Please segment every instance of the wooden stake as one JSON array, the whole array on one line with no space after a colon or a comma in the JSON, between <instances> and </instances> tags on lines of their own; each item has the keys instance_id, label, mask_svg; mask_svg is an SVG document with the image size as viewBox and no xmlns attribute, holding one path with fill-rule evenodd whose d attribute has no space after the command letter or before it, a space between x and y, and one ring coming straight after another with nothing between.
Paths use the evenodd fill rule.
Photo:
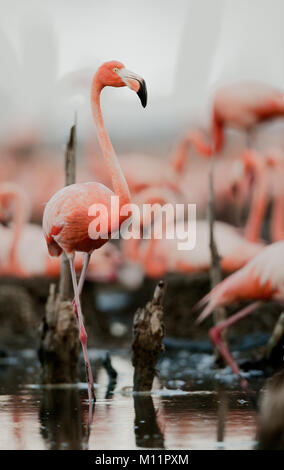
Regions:
<instances>
[{"instance_id":1,"label":"wooden stake","mask_svg":"<svg viewBox=\"0 0 284 470\"><path fill-rule=\"evenodd\" d=\"M70 131L69 140L66 147L65 158L65 186L67 186L75 183L76 179L76 117L75 122ZM65 254L66 253L62 253L61 268L59 287L59 296L61 301L68 300L72 300L73 292L71 275L70 270L69 262Z\"/></svg>"},{"instance_id":2,"label":"wooden stake","mask_svg":"<svg viewBox=\"0 0 284 470\"><path fill-rule=\"evenodd\" d=\"M146 307L137 309L134 318L134 339L132 345L133 356L132 361L134 368L134 391L150 391L152 387L153 381L156 374L156 365L159 355L164 349L162 342L164 335L163 312L163 308L162 304L165 291L165 284L161 280L156 287L152 301L148 302Z\"/></svg>"},{"instance_id":3,"label":"wooden stake","mask_svg":"<svg viewBox=\"0 0 284 470\"><path fill-rule=\"evenodd\" d=\"M50 293L47 301L45 314L41 326L41 337L39 350L38 352L40 361L42 365L42 379L43 383L73 383L78 381L78 362L80 351L77 322L73 311L72 302L73 296L71 275L68 261L64 254L62 257L61 270L58 294L54 284L50 286ZM65 158L65 166L66 186L75 183L76 130L76 122L70 130L70 134L66 149Z\"/></svg>"}]
</instances>

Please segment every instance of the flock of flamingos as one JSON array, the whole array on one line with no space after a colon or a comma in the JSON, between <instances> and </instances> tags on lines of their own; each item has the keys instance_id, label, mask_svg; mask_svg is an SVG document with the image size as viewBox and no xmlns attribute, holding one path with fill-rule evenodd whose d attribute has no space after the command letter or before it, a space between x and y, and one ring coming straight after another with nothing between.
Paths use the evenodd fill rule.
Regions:
<instances>
[{"instance_id":1,"label":"flock of flamingos","mask_svg":"<svg viewBox=\"0 0 284 470\"><path fill-rule=\"evenodd\" d=\"M225 201L236 213L241 205L249 206L246 224L241 228L219 220L214 222L214 235L221 261L222 270L229 275L201 300L198 306L204 308L198 319L202 321L217 307L230 305L241 300L254 300L252 304L210 330L210 337L234 372L241 377L241 372L222 339L222 330L252 312L261 301L271 299L284 301L284 271L282 261L284 257L284 155L276 148L263 154L254 148L252 133L259 123L284 116L284 98L281 91L263 83L245 82L225 86L216 91L212 103L211 126L207 134L199 129L192 129L183 135L171 156L167 160L145 155L122 155L117 158L104 124L100 103L101 92L105 86L120 87L127 86L137 93L143 107L147 105L147 89L143 78L127 69L120 62L110 61L99 67L93 79L91 93L91 103L96 130L104 161L98 166L95 154L90 161L88 172L78 171L78 181L86 181L91 171L98 182L80 182L63 188L63 174L59 164L47 155L37 160L36 149L18 152L15 146L2 150L0 197L1 235L0 258L0 275L5 276L60 276L60 254L64 251L69 260L74 292L73 308L77 319L88 377L89 400L94 398L92 373L87 350L87 338L80 301L80 297L85 279L105 282L116 279L122 263L137 265L150 277L160 277L169 272L193 273L210 269L209 226L205 215L209 196L208 178L212 161L214 156L214 191L216 215ZM119 247L110 241L111 233L105 238L96 237L91 228L97 204L104 204L110 212L112 195L119 196L120 207L133 201L138 204L153 203L196 203L198 216L196 247L190 251L178 250L176 239L121 240ZM237 129L247 134L247 148L237 157L225 159L219 156L225 144L225 132L227 128ZM272 206L270 221L270 244L265 243L261 237L267 207L270 202ZM192 148L201 157L197 166L188 156ZM39 220L43 216L43 235L40 225L28 222ZM127 216L118 216L118 229ZM79 282L75 273L80 273Z\"/></svg>"}]
</instances>

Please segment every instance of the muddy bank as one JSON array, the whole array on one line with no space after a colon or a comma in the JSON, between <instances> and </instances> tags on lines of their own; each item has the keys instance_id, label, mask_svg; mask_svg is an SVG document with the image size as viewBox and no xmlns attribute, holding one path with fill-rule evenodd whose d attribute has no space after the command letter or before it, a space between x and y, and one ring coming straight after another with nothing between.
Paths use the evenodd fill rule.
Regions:
<instances>
[{"instance_id":1,"label":"muddy bank","mask_svg":"<svg viewBox=\"0 0 284 470\"><path fill-rule=\"evenodd\" d=\"M132 328L133 316L137 308L144 306L149 299L153 296L156 280L146 278L139 288L131 291L117 283L105 285L96 283L86 282L82 296L82 305L88 331L88 339L90 346L102 347L107 342L114 346L129 346L132 335ZM55 280L44 278L30 279L0 278L0 322L1 340L0 345L5 344L24 346L28 340L29 347L36 342L37 333L44 311L50 283ZM208 341L208 331L212 324L212 318L207 319L202 325L196 326L195 321L197 314L192 312L192 307L209 291L209 280L207 272L196 275L168 274L165 278L167 288L164 303L164 319L166 335L176 339ZM229 337L233 342L248 334L271 333L281 310L277 304L269 302L229 329ZM228 309L228 315L237 310L240 306Z\"/></svg>"}]
</instances>

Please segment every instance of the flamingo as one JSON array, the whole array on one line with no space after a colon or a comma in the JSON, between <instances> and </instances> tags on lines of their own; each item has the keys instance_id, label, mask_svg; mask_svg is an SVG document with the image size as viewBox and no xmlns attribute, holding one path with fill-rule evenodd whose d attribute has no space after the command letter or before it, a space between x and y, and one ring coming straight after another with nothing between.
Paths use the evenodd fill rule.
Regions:
<instances>
[{"instance_id":1,"label":"flamingo","mask_svg":"<svg viewBox=\"0 0 284 470\"><path fill-rule=\"evenodd\" d=\"M120 164L128 184L131 194L134 195L147 188L160 187L166 186L174 190L180 190L179 183L182 174L185 170L185 165L187 158L189 147L193 146L200 155L206 157L210 156L212 153L211 145L200 138L200 129L191 129L182 136L178 142L172 154L166 160L147 154L124 154L120 156ZM94 160L93 155L94 146L89 146L86 153L89 168L96 177L99 177L102 182L108 183L108 176L100 164L99 157Z\"/></svg>"},{"instance_id":2,"label":"flamingo","mask_svg":"<svg viewBox=\"0 0 284 470\"><path fill-rule=\"evenodd\" d=\"M1 168L0 169L0 182L3 183L10 181L22 187L29 201L32 220L38 222L42 220L43 210L45 204L52 196L57 191L64 185L64 169L56 151L49 149L43 145L39 139L32 139L27 132L23 132L14 139L10 138L4 147L0 151ZM87 173L81 162L77 169L77 181L82 182L86 180Z\"/></svg>"},{"instance_id":3,"label":"flamingo","mask_svg":"<svg viewBox=\"0 0 284 470\"><path fill-rule=\"evenodd\" d=\"M0 231L1 242L0 257L0 271L2 275L7 275L26 276L26 271L22 266L18 258L18 246L21 235L22 227L28 215L28 204L26 198L22 197L22 193L18 186L12 183L3 183L0 187L0 206L1 220L5 222L14 214L14 226L12 229L5 226L1 226Z\"/></svg>"},{"instance_id":4,"label":"flamingo","mask_svg":"<svg viewBox=\"0 0 284 470\"><path fill-rule=\"evenodd\" d=\"M269 169L270 163L255 150L247 149L242 155L242 159L244 171L249 175L253 174L254 178L254 187L252 197L251 205L245 229L244 235L247 240L251 242L257 242L260 238L262 225L269 200Z\"/></svg>"},{"instance_id":5,"label":"flamingo","mask_svg":"<svg viewBox=\"0 0 284 470\"><path fill-rule=\"evenodd\" d=\"M147 93L145 81L138 75L126 69L124 65L117 61L109 61L100 66L94 76L92 84L91 96L92 110L100 144L107 167L110 174L114 191L103 185L95 182L79 183L68 186L55 193L45 207L43 218L43 228L50 256L59 256L63 251L69 260L75 298L75 311L78 321L80 339L83 351L87 375L89 404L95 399L92 373L87 350L87 335L84 325L80 301L80 295L84 282L91 254L96 249L104 245L111 236L111 230L109 221L107 221L107 232L101 236L93 232L92 222L97 212L97 204L103 204L109 215L111 211L111 197L116 195L119 199L119 211L117 215L117 225L115 232L121 226L122 222L128 219L130 214L122 217L120 210L123 206L130 203L130 192L109 137L105 128L100 105L100 94L105 86L120 87L127 86L138 94L144 108L147 103ZM74 265L74 258L77 251L85 253L84 263L78 286Z\"/></svg>"},{"instance_id":6,"label":"flamingo","mask_svg":"<svg viewBox=\"0 0 284 470\"><path fill-rule=\"evenodd\" d=\"M231 368L241 379L242 386L247 387L247 382L242 378L240 370L236 362L231 355L228 348L224 343L222 337L222 331L246 316L250 314L264 301L272 299L279 302L284 302L284 272L282 264L278 261L284 257L284 241L280 241L267 246L248 263L242 268L225 279L209 292L199 303L196 308L206 306L196 321L199 323L206 319L217 307L224 307L243 300L254 300L254 302L227 319L219 323L210 330L209 334L212 341L219 350L226 362Z\"/></svg>"},{"instance_id":7,"label":"flamingo","mask_svg":"<svg viewBox=\"0 0 284 470\"><path fill-rule=\"evenodd\" d=\"M284 239L284 222L283 218L284 196L282 184L282 179L284 167L284 162L283 155L275 149L272 149L263 155L255 150L247 149L242 155L242 162L243 164L238 176L234 183L237 189L240 182L242 183L244 174L253 174L254 180L254 187L251 205L244 235L249 241L254 242L259 241L261 234L261 230L267 207L271 198L273 204L270 225L270 240L273 242Z\"/></svg>"},{"instance_id":8,"label":"flamingo","mask_svg":"<svg viewBox=\"0 0 284 470\"><path fill-rule=\"evenodd\" d=\"M284 116L284 106L283 93L276 88L270 85L256 81L238 81L240 82L231 83L216 90L212 102L212 107L210 129L210 136L212 143L212 152L219 153L224 145L224 130L228 127L246 131L250 134L254 127L260 123L278 117ZM196 136L196 143L199 148L206 148L208 144L206 136L200 131Z\"/></svg>"},{"instance_id":9,"label":"flamingo","mask_svg":"<svg viewBox=\"0 0 284 470\"><path fill-rule=\"evenodd\" d=\"M236 128L250 132L259 123L277 117L284 116L284 106L283 93L278 89L267 84L254 81L240 81L223 87L216 91L213 101L213 110L211 120L211 132L215 151L219 152L223 146L224 140L224 127L230 127Z\"/></svg>"},{"instance_id":10,"label":"flamingo","mask_svg":"<svg viewBox=\"0 0 284 470\"><path fill-rule=\"evenodd\" d=\"M271 218L270 223L270 240L273 242L279 241L284 239L284 192L283 187L284 165L284 157L283 153L276 149L270 149L267 154L267 158L269 163L272 167L272 192L271 196L273 201L273 206Z\"/></svg>"},{"instance_id":11,"label":"flamingo","mask_svg":"<svg viewBox=\"0 0 284 470\"><path fill-rule=\"evenodd\" d=\"M180 241L178 238L166 238L166 227L163 227L163 237L159 239L153 237L142 242L139 238L134 238L123 244L123 251L126 257L142 265L146 273L151 277L159 277L164 275L168 272L184 272L191 273L210 270L211 258L209 243L209 226L207 220L196 220L196 246L191 250L179 250L178 245ZM263 249L264 245L260 242L251 242L247 240L240 234L238 229L226 223L217 221L215 228L216 243L222 259L221 262L222 269L226 272L231 272L236 270L243 266L258 253ZM138 205L147 204L157 204L164 205L170 202L176 205L180 201L171 190L163 188L150 188L138 194L134 200ZM186 229L186 222L177 220L177 221L171 219L167 220L167 224L171 225L175 224L176 233L183 233Z\"/></svg>"},{"instance_id":12,"label":"flamingo","mask_svg":"<svg viewBox=\"0 0 284 470\"><path fill-rule=\"evenodd\" d=\"M1 241L0 252L0 275L22 277L38 277L42 276L53 277L59 277L61 269L61 265L60 258L52 258L46 250L46 244L43 236L41 227L35 224L27 222L30 211L30 205L25 193L21 187L13 183L8 182L0 184L0 221L6 224L11 219L13 224L6 226L0 225L0 237ZM117 247L113 243L105 244L95 257L91 259L86 277L89 281L104 282L110 282L116 280L118 269L122 262L122 256ZM75 262L76 273L82 270L84 260L83 253L78 253ZM29 248L32 244L34 256L30 256Z\"/></svg>"},{"instance_id":13,"label":"flamingo","mask_svg":"<svg viewBox=\"0 0 284 470\"><path fill-rule=\"evenodd\" d=\"M204 271L209 271L211 264L211 256L209 244L209 240L210 232L207 220L198 220L196 223L196 247L192 250L178 250L178 244L179 240L177 238L171 239L151 239L142 253L142 263L147 274L151 277L157 277L162 276L168 272L177 272L192 273ZM224 272L231 272L236 270L243 266L263 249L264 245L260 243L253 243L248 241L232 226L223 222L215 221L214 228L215 239L221 260L221 267ZM184 229L184 221L175 223L178 231Z\"/></svg>"}]
</instances>

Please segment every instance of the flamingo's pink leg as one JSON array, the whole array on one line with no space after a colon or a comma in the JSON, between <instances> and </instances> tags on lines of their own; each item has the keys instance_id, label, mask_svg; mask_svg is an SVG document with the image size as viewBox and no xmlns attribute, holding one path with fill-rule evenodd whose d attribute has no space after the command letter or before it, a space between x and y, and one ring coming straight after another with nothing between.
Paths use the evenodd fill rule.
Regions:
<instances>
[{"instance_id":1,"label":"flamingo's pink leg","mask_svg":"<svg viewBox=\"0 0 284 470\"><path fill-rule=\"evenodd\" d=\"M217 347L227 364L230 366L234 373L240 377L242 387L247 389L248 385L246 380L241 376L241 372L236 362L233 358L228 348L223 341L221 332L244 317L252 313L262 302L255 302L251 304L238 312L227 319L218 323L217 325L210 329L209 336L215 346Z\"/></svg>"},{"instance_id":2,"label":"flamingo's pink leg","mask_svg":"<svg viewBox=\"0 0 284 470\"><path fill-rule=\"evenodd\" d=\"M79 295L79 292L77 284L76 275L74 264L74 257L69 257L70 267L72 278L73 286L78 317L79 333L80 339L82 346L85 364L86 368L86 372L88 384L88 389L89 403L91 404L95 398L93 379L92 372L88 355L87 348L87 334L84 325Z\"/></svg>"},{"instance_id":3,"label":"flamingo's pink leg","mask_svg":"<svg viewBox=\"0 0 284 470\"><path fill-rule=\"evenodd\" d=\"M81 272L79 281L78 286L79 297L80 297L83 287L85 280L88 267L91 255L91 253L85 253L84 258L84 263ZM73 304L73 307L74 313L78 321L78 313L76 305L76 301L74 297L72 304Z\"/></svg>"}]
</instances>

